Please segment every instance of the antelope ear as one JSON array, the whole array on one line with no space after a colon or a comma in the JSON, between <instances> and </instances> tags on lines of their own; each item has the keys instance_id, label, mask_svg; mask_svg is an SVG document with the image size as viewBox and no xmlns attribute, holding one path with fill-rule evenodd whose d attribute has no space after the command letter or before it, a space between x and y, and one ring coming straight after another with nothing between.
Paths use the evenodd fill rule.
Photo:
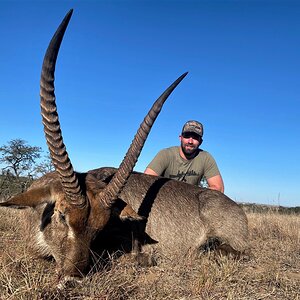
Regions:
<instances>
[{"instance_id":1,"label":"antelope ear","mask_svg":"<svg viewBox=\"0 0 300 300\"><path fill-rule=\"evenodd\" d=\"M34 188L22 193L15 196L14 196L8 200L0 203L0 206L7 207L22 208L31 207L35 207L41 204L48 202L54 202L55 200L51 195L51 190L49 186L45 186L45 187Z\"/></svg>"}]
</instances>

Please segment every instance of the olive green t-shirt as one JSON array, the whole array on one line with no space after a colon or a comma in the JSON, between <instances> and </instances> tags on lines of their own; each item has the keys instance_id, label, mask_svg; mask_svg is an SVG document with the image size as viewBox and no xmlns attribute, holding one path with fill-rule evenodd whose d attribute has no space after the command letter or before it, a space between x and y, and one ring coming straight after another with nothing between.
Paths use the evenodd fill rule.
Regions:
<instances>
[{"instance_id":1,"label":"olive green t-shirt","mask_svg":"<svg viewBox=\"0 0 300 300\"><path fill-rule=\"evenodd\" d=\"M215 161L213 157L207 152L203 150L199 149L199 152L196 157L190 160L186 160L181 157L179 152L180 146L175 146L173 147L167 148L160 151L149 164L148 167L154 171L159 175L168 178L174 179L180 181L186 182L191 184L198 185L203 176L207 179L220 174L219 170Z\"/></svg>"}]
</instances>

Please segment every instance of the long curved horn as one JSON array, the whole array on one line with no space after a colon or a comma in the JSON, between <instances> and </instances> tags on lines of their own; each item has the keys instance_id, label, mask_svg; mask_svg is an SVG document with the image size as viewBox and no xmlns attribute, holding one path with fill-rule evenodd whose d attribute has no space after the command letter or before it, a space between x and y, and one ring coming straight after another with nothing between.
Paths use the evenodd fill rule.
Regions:
<instances>
[{"instance_id":1,"label":"long curved horn","mask_svg":"<svg viewBox=\"0 0 300 300\"><path fill-rule=\"evenodd\" d=\"M81 188L79 184L78 179L75 173L64 144L58 116L56 103L54 81L55 66L60 46L65 32L73 12L73 10L70 10L65 17L58 28L49 44L43 61L40 85L40 100L42 120L47 143L53 163L57 172L59 173L64 191L69 202L74 205L81 207L85 205L86 203L85 197L82 196Z\"/></svg>"},{"instance_id":2,"label":"long curved horn","mask_svg":"<svg viewBox=\"0 0 300 300\"><path fill-rule=\"evenodd\" d=\"M161 110L164 103L172 92L188 73L188 71L182 75L167 88L164 92L155 102L144 119L139 128L126 154L117 171L114 175L112 179L103 191L99 195L101 200L108 209L114 202L117 199L118 195L124 186L136 163L153 124Z\"/></svg>"}]
</instances>

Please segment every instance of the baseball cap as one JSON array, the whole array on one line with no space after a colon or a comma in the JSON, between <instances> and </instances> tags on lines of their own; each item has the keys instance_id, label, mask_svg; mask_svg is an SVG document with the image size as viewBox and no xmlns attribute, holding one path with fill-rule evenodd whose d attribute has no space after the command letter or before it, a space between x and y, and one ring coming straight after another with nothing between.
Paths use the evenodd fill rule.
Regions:
<instances>
[{"instance_id":1,"label":"baseball cap","mask_svg":"<svg viewBox=\"0 0 300 300\"><path fill-rule=\"evenodd\" d=\"M190 120L185 123L182 129L182 134L188 132L192 132L198 134L201 138L203 135L203 125L199 122L194 120Z\"/></svg>"}]
</instances>

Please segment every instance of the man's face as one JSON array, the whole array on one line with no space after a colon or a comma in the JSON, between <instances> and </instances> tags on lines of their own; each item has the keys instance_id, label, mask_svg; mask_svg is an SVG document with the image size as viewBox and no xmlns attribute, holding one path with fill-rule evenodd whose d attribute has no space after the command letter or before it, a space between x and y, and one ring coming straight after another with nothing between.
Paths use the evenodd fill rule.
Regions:
<instances>
[{"instance_id":1,"label":"man's face","mask_svg":"<svg viewBox=\"0 0 300 300\"><path fill-rule=\"evenodd\" d=\"M181 143L181 147L183 152L186 156L190 156L196 152L198 148L202 141L201 137L198 135L192 132L185 132L187 133L183 133L180 137Z\"/></svg>"}]
</instances>

